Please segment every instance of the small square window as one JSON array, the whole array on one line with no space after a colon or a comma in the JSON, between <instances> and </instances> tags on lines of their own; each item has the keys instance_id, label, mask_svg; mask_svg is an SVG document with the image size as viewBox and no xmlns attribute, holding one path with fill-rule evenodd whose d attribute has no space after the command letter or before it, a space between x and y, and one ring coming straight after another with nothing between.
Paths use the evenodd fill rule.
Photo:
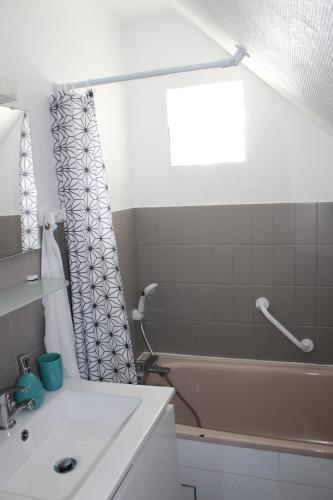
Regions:
<instances>
[{"instance_id":1,"label":"small square window","mask_svg":"<svg viewBox=\"0 0 333 500\"><path fill-rule=\"evenodd\" d=\"M244 90L242 81L226 82L192 86L167 90L167 108L170 143L170 150L171 166L211 165L224 163L245 162L245 149L244 126L245 117L244 100Z\"/></svg>"}]
</instances>

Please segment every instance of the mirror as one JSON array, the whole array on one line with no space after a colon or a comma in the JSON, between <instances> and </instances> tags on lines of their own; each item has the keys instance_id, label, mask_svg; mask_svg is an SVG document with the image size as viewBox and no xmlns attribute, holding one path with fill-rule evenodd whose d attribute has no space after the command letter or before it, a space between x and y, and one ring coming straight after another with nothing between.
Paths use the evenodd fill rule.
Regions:
<instances>
[{"instance_id":1,"label":"mirror","mask_svg":"<svg viewBox=\"0 0 333 500\"><path fill-rule=\"evenodd\" d=\"M29 112L0 106L0 259L40 248L39 232L37 210L37 193L34 176L32 149Z\"/></svg>"}]
</instances>

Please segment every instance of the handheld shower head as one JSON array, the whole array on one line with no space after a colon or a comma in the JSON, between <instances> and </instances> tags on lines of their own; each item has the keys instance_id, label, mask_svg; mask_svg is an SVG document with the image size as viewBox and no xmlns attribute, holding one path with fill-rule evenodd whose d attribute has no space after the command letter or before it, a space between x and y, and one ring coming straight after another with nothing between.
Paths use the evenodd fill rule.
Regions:
<instances>
[{"instance_id":1,"label":"handheld shower head","mask_svg":"<svg viewBox=\"0 0 333 500\"><path fill-rule=\"evenodd\" d=\"M156 292L159 286L157 283L153 283L148 285L142 290L139 300L138 304L138 308L133 310L132 316L134 321L140 321L142 320L144 316L145 306L146 299L150 297Z\"/></svg>"},{"instance_id":2,"label":"handheld shower head","mask_svg":"<svg viewBox=\"0 0 333 500\"><path fill-rule=\"evenodd\" d=\"M148 285L142 290L141 296L146 296L147 298L149 297L156 292L159 286L157 283L152 283Z\"/></svg>"}]
</instances>

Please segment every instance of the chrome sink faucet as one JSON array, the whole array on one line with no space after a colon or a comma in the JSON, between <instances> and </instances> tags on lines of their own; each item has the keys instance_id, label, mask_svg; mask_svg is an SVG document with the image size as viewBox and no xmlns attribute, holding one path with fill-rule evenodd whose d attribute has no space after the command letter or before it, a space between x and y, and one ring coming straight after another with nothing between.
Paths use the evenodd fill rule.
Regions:
<instances>
[{"instance_id":1,"label":"chrome sink faucet","mask_svg":"<svg viewBox=\"0 0 333 500\"><path fill-rule=\"evenodd\" d=\"M22 392L27 389L23 386L14 386L6 388L0 390L0 430L8 430L14 426L16 422L13 417L19 410L26 409L33 409L35 406L35 400L30 398L25 400L16 405L11 396L13 394L16 392Z\"/></svg>"}]
</instances>

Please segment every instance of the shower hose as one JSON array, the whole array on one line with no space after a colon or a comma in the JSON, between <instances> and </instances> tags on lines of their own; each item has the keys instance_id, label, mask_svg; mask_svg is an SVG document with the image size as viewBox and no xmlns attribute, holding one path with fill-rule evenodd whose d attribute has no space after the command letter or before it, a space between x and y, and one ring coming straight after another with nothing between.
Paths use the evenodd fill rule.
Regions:
<instances>
[{"instance_id":1,"label":"shower hose","mask_svg":"<svg viewBox=\"0 0 333 500\"><path fill-rule=\"evenodd\" d=\"M196 422L197 427L202 428L202 423L199 416L192 406L183 396L172 382L167 374L162 374L164 375L159 375L165 379L169 386L174 388L175 392L178 397L188 409L190 411L194 418ZM142 321L140 321L140 327L143 338L146 345L148 349L152 356L156 356L156 355L151 347L146 335ZM161 367L160 362L158 357L157 365Z\"/></svg>"}]
</instances>

